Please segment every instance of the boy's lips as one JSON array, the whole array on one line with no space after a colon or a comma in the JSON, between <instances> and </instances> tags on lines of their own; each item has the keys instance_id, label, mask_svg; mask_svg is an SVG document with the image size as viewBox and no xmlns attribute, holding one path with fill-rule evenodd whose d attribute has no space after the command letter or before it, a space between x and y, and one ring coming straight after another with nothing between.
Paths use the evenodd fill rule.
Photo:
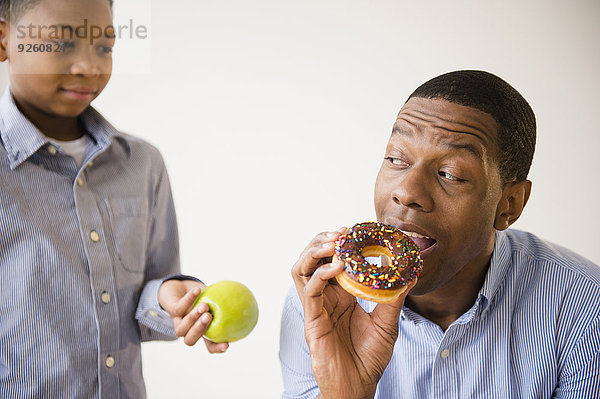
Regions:
<instances>
[{"instance_id":1,"label":"boy's lips","mask_svg":"<svg viewBox=\"0 0 600 399\"><path fill-rule=\"evenodd\" d=\"M64 87L59 90L69 97L77 100L90 101L93 99L97 91L97 89L80 86L75 86L71 87Z\"/></svg>"}]
</instances>

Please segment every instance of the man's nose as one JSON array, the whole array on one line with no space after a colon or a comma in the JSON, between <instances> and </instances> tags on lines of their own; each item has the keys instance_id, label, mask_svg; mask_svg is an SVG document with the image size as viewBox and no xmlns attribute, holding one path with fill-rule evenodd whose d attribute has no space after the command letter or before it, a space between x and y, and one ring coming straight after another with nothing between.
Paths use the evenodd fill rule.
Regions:
<instances>
[{"instance_id":1,"label":"man's nose","mask_svg":"<svg viewBox=\"0 0 600 399\"><path fill-rule=\"evenodd\" d=\"M413 165L412 167L404 171L401 179L397 184L392 192L393 199L396 204L403 205L407 207L426 212L432 212L434 203L431 191L433 182L431 182L427 172L423 167Z\"/></svg>"}]
</instances>

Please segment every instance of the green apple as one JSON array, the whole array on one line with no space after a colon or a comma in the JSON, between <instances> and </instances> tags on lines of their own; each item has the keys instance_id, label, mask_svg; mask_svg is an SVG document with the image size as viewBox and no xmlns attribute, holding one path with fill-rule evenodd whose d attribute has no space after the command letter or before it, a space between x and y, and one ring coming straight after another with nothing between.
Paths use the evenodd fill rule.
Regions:
<instances>
[{"instance_id":1,"label":"green apple","mask_svg":"<svg viewBox=\"0 0 600 399\"><path fill-rule=\"evenodd\" d=\"M258 319L258 305L251 291L245 286L238 282L228 280L224 280L213 284L204 289L195 301L193 307L202 302L206 303L213 318L205 333L205 337L211 341L218 343L225 342L233 342L241 339L247 336L254 328Z\"/></svg>"}]
</instances>

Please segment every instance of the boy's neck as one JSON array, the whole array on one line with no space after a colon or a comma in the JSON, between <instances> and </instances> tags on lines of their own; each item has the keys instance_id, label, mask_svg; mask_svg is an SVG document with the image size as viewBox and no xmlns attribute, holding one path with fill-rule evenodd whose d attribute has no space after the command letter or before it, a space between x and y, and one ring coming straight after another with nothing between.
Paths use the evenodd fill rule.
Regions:
<instances>
[{"instance_id":1,"label":"boy's neck","mask_svg":"<svg viewBox=\"0 0 600 399\"><path fill-rule=\"evenodd\" d=\"M15 102L19 110L47 137L62 141L68 141L75 140L81 137L85 134L85 129L78 117L65 117L50 115L30 105L19 102L15 97Z\"/></svg>"}]
</instances>

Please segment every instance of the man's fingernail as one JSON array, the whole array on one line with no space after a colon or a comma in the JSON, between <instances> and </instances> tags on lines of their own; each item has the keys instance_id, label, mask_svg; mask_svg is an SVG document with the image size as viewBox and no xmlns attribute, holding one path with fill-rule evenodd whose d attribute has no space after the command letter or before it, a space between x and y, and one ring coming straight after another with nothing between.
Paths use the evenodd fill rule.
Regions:
<instances>
[{"instance_id":1,"label":"man's fingernail","mask_svg":"<svg viewBox=\"0 0 600 399\"><path fill-rule=\"evenodd\" d=\"M202 322L207 323L210 321L210 316L209 314L205 314L201 316L201 318Z\"/></svg>"},{"instance_id":2,"label":"man's fingernail","mask_svg":"<svg viewBox=\"0 0 600 399\"><path fill-rule=\"evenodd\" d=\"M194 288L193 290L193 294L197 296L198 295L199 295L201 291L200 288Z\"/></svg>"}]
</instances>

